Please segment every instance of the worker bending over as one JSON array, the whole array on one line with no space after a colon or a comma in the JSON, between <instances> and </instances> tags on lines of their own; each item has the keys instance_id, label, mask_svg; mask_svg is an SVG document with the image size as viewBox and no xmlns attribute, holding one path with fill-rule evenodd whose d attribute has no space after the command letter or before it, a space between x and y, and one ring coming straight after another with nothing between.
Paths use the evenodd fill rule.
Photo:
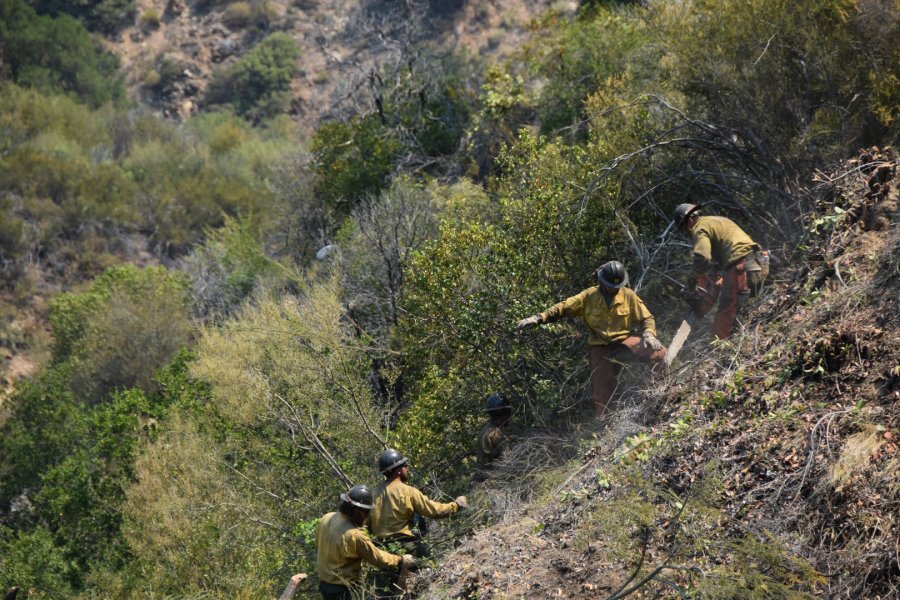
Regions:
<instances>
[{"instance_id":1,"label":"worker bending over","mask_svg":"<svg viewBox=\"0 0 900 600\"><path fill-rule=\"evenodd\" d=\"M735 222L723 216L700 216L700 206L686 203L677 206L672 220L681 233L691 237L693 246L693 263L686 291L689 303L701 317L711 308L718 295L718 305L713 324L714 335L720 339L727 339L733 332L738 309L751 295L759 292L769 272L769 254L750 238Z\"/></svg>"},{"instance_id":2,"label":"worker bending over","mask_svg":"<svg viewBox=\"0 0 900 600\"><path fill-rule=\"evenodd\" d=\"M361 586L361 563L364 561L378 568L398 572L402 578L415 566L415 559L412 555L399 556L379 549L370 539L363 526L372 508L373 497L370 489L364 485L356 485L345 494L340 495L339 511L326 514L320 520L316 535L319 587L323 600L352 600L352 588Z\"/></svg>"},{"instance_id":3,"label":"worker bending over","mask_svg":"<svg viewBox=\"0 0 900 600\"><path fill-rule=\"evenodd\" d=\"M581 317L588 329L590 350L592 398L597 417L602 416L617 386L622 362L635 360L663 368L666 349L656 337L655 319L638 295L626 287L629 275L620 261L610 261L601 266L596 273L599 285L588 289L557 304L545 311L519 321L516 326L521 329L552 322L568 317Z\"/></svg>"}]
</instances>

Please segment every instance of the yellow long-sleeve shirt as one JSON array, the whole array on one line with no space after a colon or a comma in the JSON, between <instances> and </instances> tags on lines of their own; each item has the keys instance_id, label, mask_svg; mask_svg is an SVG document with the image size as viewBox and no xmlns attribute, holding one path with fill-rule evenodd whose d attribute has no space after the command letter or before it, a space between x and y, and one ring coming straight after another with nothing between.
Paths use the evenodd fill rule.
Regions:
<instances>
[{"instance_id":1,"label":"yellow long-sleeve shirt","mask_svg":"<svg viewBox=\"0 0 900 600\"><path fill-rule=\"evenodd\" d=\"M456 502L442 503L431 500L423 493L417 489L404 483L398 477L390 481L385 481L378 485L373 492L374 498L373 506L369 518L369 528L377 539L390 539L400 536L413 536L410 525L414 511L427 518L440 519L455 513L460 509Z\"/></svg>"},{"instance_id":2,"label":"yellow long-sleeve shirt","mask_svg":"<svg viewBox=\"0 0 900 600\"><path fill-rule=\"evenodd\" d=\"M318 525L316 537L317 541L318 573L320 581L338 585L350 585L357 582L360 574L362 560L382 569L396 568L400 563L401 557L384 551L375 546L364 529L353 524L346 514L339 512L331 512L322 517Z\"/></svg>"},{"instance_id":3,"label":"yellow long-sleeve shirt","mask_svg":"<svg viewBox=\"0 0 900 600\"><path fill-rule=\"evenodd\" d=\"M589 331L589 346L604 346L623 341L634 331L641 333L649 331L656 335L655 319L643 302L633 291L627 288L620 288L608 306L599 287L595 286L567 299L540 313L542 322L553 322L565 317L581 317Z\"/></svg>"},{"instance_id":4,"label":"yellow long-sleeve shirt","mask_svg":"<svg viewBox=\"0 0 900 600\"><path fill-rule=\"evenodd\" d=\"M693 246L693 257L692 277L698 277L708 275L713 265L720 270L725 269L760 248L737 224L727 218L719 216L700 216L691 230Z\"/></svg>"}]
</instances>

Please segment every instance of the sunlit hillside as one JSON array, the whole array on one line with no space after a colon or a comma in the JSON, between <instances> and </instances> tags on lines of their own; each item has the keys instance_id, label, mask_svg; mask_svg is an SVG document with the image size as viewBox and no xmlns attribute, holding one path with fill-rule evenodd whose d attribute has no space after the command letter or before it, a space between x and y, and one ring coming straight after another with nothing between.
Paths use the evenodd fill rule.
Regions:
<instances>
[{"instance_id":1,"label":"sunlit hillside","mask_svg":"<svg viewBox=\"0 0 900 600\"><path fill-rule=\"evenodd\" d=\"M411 483L442 503L467 495L468 508L427 528L432 554L407 582L411 598L900 598L898 531L898 158L900 123L900 8L894 0L493 2L114 0L0 0L0 590L15 598L274 598L295 573L307 573L294 598L319 598L316 527L352 484L377 485L379 453L394 447L409 459ZM675 207L702 203L702 214L728 217L769 254L772 273L726 340L713 341L711 316L696 323L669 369L625 368L601 418L593 413L602 381L591 382L594 331L548 308L598 283L597 267L617 259L656 327L641 334L641 351L671 344L687 315L693 241L672 224ZM486 468L475 451L490 394L502 392L512 406L505 457ZM375 581L368 567L353 594L369 598Z\"/></svg>"}]
</instances>

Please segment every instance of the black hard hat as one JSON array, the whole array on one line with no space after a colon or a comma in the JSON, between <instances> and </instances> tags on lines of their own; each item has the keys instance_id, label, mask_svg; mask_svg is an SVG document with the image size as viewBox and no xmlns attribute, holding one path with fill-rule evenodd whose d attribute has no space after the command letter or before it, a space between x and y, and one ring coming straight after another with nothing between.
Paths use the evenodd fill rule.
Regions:
<instances>
[{"instance_id":1,"label":"black hard hat","mask_svg":"<svg viewBox=\"0 0 900 600\"><path fill-rule=\"evenodd\" d=\"M685 220L694 213L700 210L702 206L688 203L684 203L677 206L673 215L673 221L676 227L681 227Z\"/></svg>"},{"instance_id":2,"label":"black hard hat","mask_svg":"<svg viewBox=\"0 0 900 600\"><path fill-rule=\"evenodd\" d=\"M369 487L363 484L353 486L347 493L340 495L340 500L362 509L371 510L373 506L373 494Z\"/></svg>"},{"instance_id":3,"label":"black hard hat","mask_svg":"<svg viewBox=\"0 0 900 600\"><path fill-rule=\"evenodd\" d=\"M629 278L624 266L620 261L609 261L601 266L596 272L599 282L606 287L615 288L621 288L628 284Z\"/></svg>"},{"instance_id":4,"label":"black hard hat","mask_svg":"<svg viewBox=\"0 0 900 600\"><path fill-rule=\"evenodd\" d=\"M505 395L501 393L493 393L487 399L486 408L486 412L491 412L512 409Z\"/></svg>"},{"instance_id":5,"label":"black hard hat","mask_svg":"<svg viewBox=\"0 0 900 600\"><path fill-rule=\"evenodd\" d=\"M378 467L380 473L385 474L397 467L407 464L407 460L398 450L388 448L382 453L379 459Z\"/></svg>"}]
</instances>

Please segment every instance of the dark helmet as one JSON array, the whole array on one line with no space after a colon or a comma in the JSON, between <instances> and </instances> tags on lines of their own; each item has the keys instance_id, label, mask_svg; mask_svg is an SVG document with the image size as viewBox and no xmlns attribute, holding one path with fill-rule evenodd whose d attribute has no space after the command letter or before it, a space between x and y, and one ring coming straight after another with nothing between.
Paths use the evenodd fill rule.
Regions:
<instances>
[{"instance_id":1,"label":"dark helmet","mask_svg":"<svg viewBox=\"0 0 900 600\"><path fill-rule=\"evenodd\" d=\"M505 395L501 393L493 393L487 399L486 408L486 412L490 413L498 411L508 410L512 409Z\"/></svg>"},{"instance_id":2,"label":"dark helmet","mask_svg":"<svg viewBox=\"0 0 900 600\"><path fill-rule=\"evenodd\" d=\"M340 500L356 507L368 510L371 510L373 506L373 494L369 487L363 484L359 484L354 486L346 493L340 495Z\"/></svg>"},{"instance_id":3,"label":"dark helmet","mask_svg":"<svg viewBox=\"0 0 900 600\"><path fill-rule=\"evenodd\" d=\"M614 288L621 288L628 284L629 278L624 266L620 261L609 261L601 266L596 273L598 279L601 284L607 287Z\"/></svg>"},{"instance_id":4,"label":"dark helmet","mask_svg":"<svg viewBox=\"0 0 900 600\"><path fill-rule=\"evenodd\" d=\"M381 474L386 474L397 467L407 464L407 460L398 450L388 448L382 453L379 459L378 467Z\"/></svg>"},{"instance_id":5,"label":"dark helmet","mask_svg":"<svg viewBox=\"0 0 900 600\"><path fill-rule=\"evenodd\" d=\"M700 210L702 206L688 203L684 203L677 206L674 212L673 221L676 227L681 227L688 217Z\"/></svg>"}]
</instances>

